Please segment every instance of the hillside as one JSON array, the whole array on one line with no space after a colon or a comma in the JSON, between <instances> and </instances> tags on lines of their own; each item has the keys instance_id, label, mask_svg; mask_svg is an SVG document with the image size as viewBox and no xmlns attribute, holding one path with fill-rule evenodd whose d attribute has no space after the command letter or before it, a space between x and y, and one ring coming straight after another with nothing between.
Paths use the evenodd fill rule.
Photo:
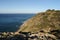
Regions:
<instances>
[{"instance_id":1,"label":"hillside","mask_svg":"<svg viewBox=\"0 0 60 40\"><path fill-rule=\"evenodd\" d=\"M18 32L22 31L23 32L37 32L43 30L45 32L49 32L53 30L60 30L60 10L53 10L55 9L51 10L49 9L44 12L39 13L34 16L23 23L20 27L18 31Z\"/></svg>"}]
</instances>

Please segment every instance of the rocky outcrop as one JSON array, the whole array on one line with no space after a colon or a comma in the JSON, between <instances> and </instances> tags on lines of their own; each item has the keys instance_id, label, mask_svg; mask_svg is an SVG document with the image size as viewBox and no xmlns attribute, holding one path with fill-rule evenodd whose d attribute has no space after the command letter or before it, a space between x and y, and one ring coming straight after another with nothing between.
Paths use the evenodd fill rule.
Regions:
<instances>
[{"instance_id":1,"label":"rocky outcrop","mask_svg":"<svg viewBox=\"0 0 60 40\"><path fill-rule=\"evenodd\" d=\"M23 25L21 25L18 31L18 32L22 31L23 32L35 32L43 30L45 32L49 32L53 30L60 30L60 10L47 10L46 12L42 12L37 14L23 23Z\"/></svg>"}]
</instances>

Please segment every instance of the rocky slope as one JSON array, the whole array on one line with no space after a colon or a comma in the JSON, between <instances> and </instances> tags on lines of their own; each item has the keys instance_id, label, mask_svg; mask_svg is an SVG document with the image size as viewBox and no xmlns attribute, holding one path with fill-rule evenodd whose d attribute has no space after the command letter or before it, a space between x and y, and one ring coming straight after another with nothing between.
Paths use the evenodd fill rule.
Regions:
<instances>
[{"instance_id":1,"label":"rocky slope","mask_svg":"<svg viewBox=\"0 0 60 40\"><path fill-rule=\"evenodd\" d=\"M23 25L21 25L21 26L18 31L18 32L22 31L23 32L36 32L41 31L41 30L45 32L49 32L55 30L60 30L60 10L51 10L49 9L44 12L39 13L34 16L23 23Z\"/></svg>"}]
</instances>

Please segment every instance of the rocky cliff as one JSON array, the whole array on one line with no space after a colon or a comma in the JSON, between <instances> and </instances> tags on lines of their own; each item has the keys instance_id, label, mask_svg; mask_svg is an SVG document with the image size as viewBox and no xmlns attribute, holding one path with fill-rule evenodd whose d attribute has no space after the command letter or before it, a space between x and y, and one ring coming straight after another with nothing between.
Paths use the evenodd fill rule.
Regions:
<instances>
[{"instance_id":1,"label":"rocky cliff","mask_svg":"<svg viewBox=\"0 0 60 40\"><path fill-rule=\"evenodd\" d=\"M44 12L39 13L34 16L23 23L20 27L18 31L18 32L22 31L23 32L36 32L41 31L41 30L45 32L49 32L53 30L60 30L60 10L53 10L55 9L51 10L49 9Z\"/></svg>"}]
</instances>

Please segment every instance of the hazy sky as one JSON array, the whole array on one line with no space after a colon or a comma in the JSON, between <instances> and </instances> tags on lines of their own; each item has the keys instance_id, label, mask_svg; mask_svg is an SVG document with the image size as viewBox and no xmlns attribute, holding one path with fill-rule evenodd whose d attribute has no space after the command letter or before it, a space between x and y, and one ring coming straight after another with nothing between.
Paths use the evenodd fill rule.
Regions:
<instances>
[{"instance_id":1,"label":"hazy sky","mask_svg":"<svg viewBox=\"0 0 60 40\"><path fill-rule=\"evenodd\" d=\"M0 13L38 13L36 12L44 11L48 9L60 9L60 0L0 0Z\"/></svg>"}]
</instances>

